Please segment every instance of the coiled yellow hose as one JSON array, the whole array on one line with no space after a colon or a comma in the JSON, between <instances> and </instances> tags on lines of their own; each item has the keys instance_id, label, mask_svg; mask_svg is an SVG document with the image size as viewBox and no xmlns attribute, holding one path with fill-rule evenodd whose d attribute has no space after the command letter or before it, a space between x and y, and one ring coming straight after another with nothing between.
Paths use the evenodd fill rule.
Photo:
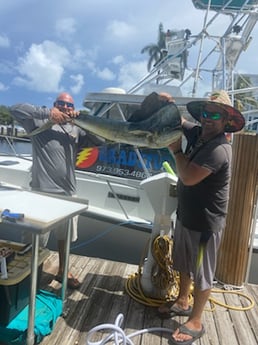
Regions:
<instances>
[{"instance_id":1,"label":"coiled yellow hose","mask_svg":"<svg viewBox=\"0 0 258 345\"><path fill-rule=\"evenodd\" d=\"M179 293L179 273L173 270L173 264L171 259L172 241L169 236L165 235L166 236L158 236L153 240L152 247L152 254L158 265L160 270L159 274L155 276L153 283L157 284L160 276L161 280L158 284L161 289L168 288L168 293L165 299L156 299L145 296L141 286L142 266L142 262L140 263L137 273L130 275L126 281L125 288L126 292L136 301L147 306L158 307L168 301L176 299ZM211 292L214 294L218 293L227 294L232 294L240 296L248 300L249 304L246 306L237 307L223 303L211 296L210 295L209 301L212 308L204 310L208 311L214 311L217 305L221 306L227 309L242 311L250 310L255 304L252 298L243 293L238 290L227 290L214 288ZM192 286L189 298L189 303L193 305L193 286Z\"/></svg>"}]
</instances>

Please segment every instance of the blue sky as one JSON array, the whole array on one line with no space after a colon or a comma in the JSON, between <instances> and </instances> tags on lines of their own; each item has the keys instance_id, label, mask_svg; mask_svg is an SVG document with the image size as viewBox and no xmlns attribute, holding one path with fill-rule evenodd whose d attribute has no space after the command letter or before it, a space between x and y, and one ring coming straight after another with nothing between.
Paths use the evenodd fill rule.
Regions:
<instances>
[{"instance_id":1,"label":"blue sky","mask_svg":"<svg viewBox=\"0 0 258 345\"><path fill-rule=\"evenodd\" d=\"M19 102L28 102L38 105L52 106L54 100L57 94L62 91L68 91L73 95L77 108L83 108L82 103L86 94L90 92L98 92L108 87L121 87L127 91L147 73L147 66L148 56L141 54L141 49L148 44L157 42L158 29L159 23L163 23L165 29L184 29L189 28L194 35L200 32L205 12L201 10L196 9L191 0L181 0L177 2L173 0L46 0L0 0L0 104L9 105ZM252 33L253 39L249 48L241 57L237 66L242 72L251 73L256 73L258 44L258 24ZM219 23L215 31L220 29Z\"/></svg>"}]
</instances>

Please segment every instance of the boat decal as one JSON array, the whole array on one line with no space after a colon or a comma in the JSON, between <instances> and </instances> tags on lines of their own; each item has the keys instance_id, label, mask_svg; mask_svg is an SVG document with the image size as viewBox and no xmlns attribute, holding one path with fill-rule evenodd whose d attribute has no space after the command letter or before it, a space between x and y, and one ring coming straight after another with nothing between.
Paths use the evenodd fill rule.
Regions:
<instances>
[{"instance_id":1,"label":"boat decal","mask_svg":"<svg viewBox=\"0 0 258 345\"><path fill-rule=\"evenodd\" d=\"M103 174L141 180L147 177L141 162L138 157L134 149L131 145L121 144L110 144L98 147L88 148L82 148L77 155L76 168L79 170L83 170ZM172 157L166 148L164 149L153 149L143 148L141 151L141 156L146 168L147 168L150 175L154 175L163 171L162 164L164 161L168 161L174 168L174 162Z\"/></svg>"}]
</instances>

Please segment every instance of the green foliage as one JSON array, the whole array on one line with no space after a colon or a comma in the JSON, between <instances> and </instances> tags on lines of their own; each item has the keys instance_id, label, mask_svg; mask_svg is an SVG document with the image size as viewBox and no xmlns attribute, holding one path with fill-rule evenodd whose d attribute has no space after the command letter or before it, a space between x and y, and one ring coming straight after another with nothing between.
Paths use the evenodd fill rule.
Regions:
<instances>
[{"instance_id":1,"label":"green foliage","mask_svg":"<svg viewBox=\"0 0 258 345\"><path fill-rule=\"evenodd\" d=\"M149 58L147 68L149 72L155 64L156 64L162 60L164 56L164 51L162 51L166 48L165 41L165 37L166 35L164 31L163 25L161 22L159 25L158 35L158 39L157 44L152 43L144 47L141 51L142 55L143 53L147 53L149 54Z\"/></svg>"},{"instance_id":2,"label":"green foliage","mask_svg":"<svg viewBox=\"0 0 258 345\"><path fill-rule=\"evenodd\" d=\"M12 125L13 123L13 119L10 113L9 108L3 105L0 105L0 124L3 125Z\"/></svg>"},{"instance_id":3,"label":"green foliage","mask_svg":"<svg viewBox=\"0 0 258 345\"><path fill-rule=\"evenodd\" d=\"M243 111L251 107L257 108L257 101L253 96L253 94L251 90L248 92L237 94L235 96L234 105L238 110ZM235 79L234 88L236 90L248 88L249 88L253 87L251 79L246 75L244 75L238 74Z\"/></svg>"},{"instance_id":4,"label":"green foliage","mask_svg":"<svg viewBox=\"0 0 258 345\"><path fill-rule=\"evenodd\" d=\"M148 72L150 72L152 68L156 66L164 59L165 59L168 53L166 39L168 37L170 37L170 40L174 40L178 38L179 38L178 34L184 32L184 37L180 36L181 40L182 39L188 40L192 32L188 29L182 30L170 30L164 31L163 23L159 23L157 43L151 43L142 48L141 52L142 54L146 53L149 55L149 59L147 64L147 68ZM187 62L188 54L187 50L185 50L181 53L182 57L182 62L183 68L187 68Z\"/></svg>"}]
</instances>

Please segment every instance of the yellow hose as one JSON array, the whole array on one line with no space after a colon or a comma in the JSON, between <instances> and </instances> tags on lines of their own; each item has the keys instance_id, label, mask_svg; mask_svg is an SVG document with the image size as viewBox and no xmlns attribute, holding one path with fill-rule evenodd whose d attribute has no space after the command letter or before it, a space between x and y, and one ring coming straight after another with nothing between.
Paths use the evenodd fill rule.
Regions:
<instances>
[{"instance_id":1,"label":"yellow hose","mask_svg":"<svg viewBox=\"0 0 258 345\"><path fill-rule=\"evenodd\" d=\"M173 270L173 274L174 280L173 284L169 291L166 299L157 299L146 296L144 294L141 287L142 265L140 263L137 273L130 275L126 281L125 288L127 294L131 296L136 301L147 306L158 307L168 301L176 299L178 295L179 291L179 273ZM168 251L171 252L172 242L170 237L166 236L157 236L154 240L152 245L153 249L152 252L154 258L159 265L162 270L166 269L170 274L173 266L171 259L172 258L168 259ZM235 310L240 311L245 311L249 310L254 307L255 304L252 298L243 293L239 291L218 289L215 288L210 291L213 293L232 294L240 296L248 300L250 304L244 307L239 307L226 304L221 302L210 296L209 301L212 309L204 309L207 311L214 311L217 305L221 306L227 309ZM202 259L203 253L203 248L202 246L198 254L197 267L198 267ZM193 297L192 292L189 297L189 304L193 304ZM169 265L171 267L164 267L164 260L160 260L165 257L167 266ZM162 246L159 245L161 239L162 241ZM193 292L193 286L191 290ZM169 285L169 282L166 283ZM169 273L167 276L169 277Z\"/></svg>"},{"instance_id":2,"label":"yellow hose","mask_svg":"<svg viewBox=\"0 0 258 345\"><path fill-rule=\"evenodd\" d=\"M239 291L237 291L218 289L215 288L210 292L214 293L231 294L240 296L248 300L250 304L245 307L239 307L226 304L219 301L212 297L209 298L209 301L213 307L211 311L215 310L215 305L218 305L227 309L241 311L245 311L249 310L254 307L255 304L253 299L249 296Z\"/></svg>"}]
</instances>

